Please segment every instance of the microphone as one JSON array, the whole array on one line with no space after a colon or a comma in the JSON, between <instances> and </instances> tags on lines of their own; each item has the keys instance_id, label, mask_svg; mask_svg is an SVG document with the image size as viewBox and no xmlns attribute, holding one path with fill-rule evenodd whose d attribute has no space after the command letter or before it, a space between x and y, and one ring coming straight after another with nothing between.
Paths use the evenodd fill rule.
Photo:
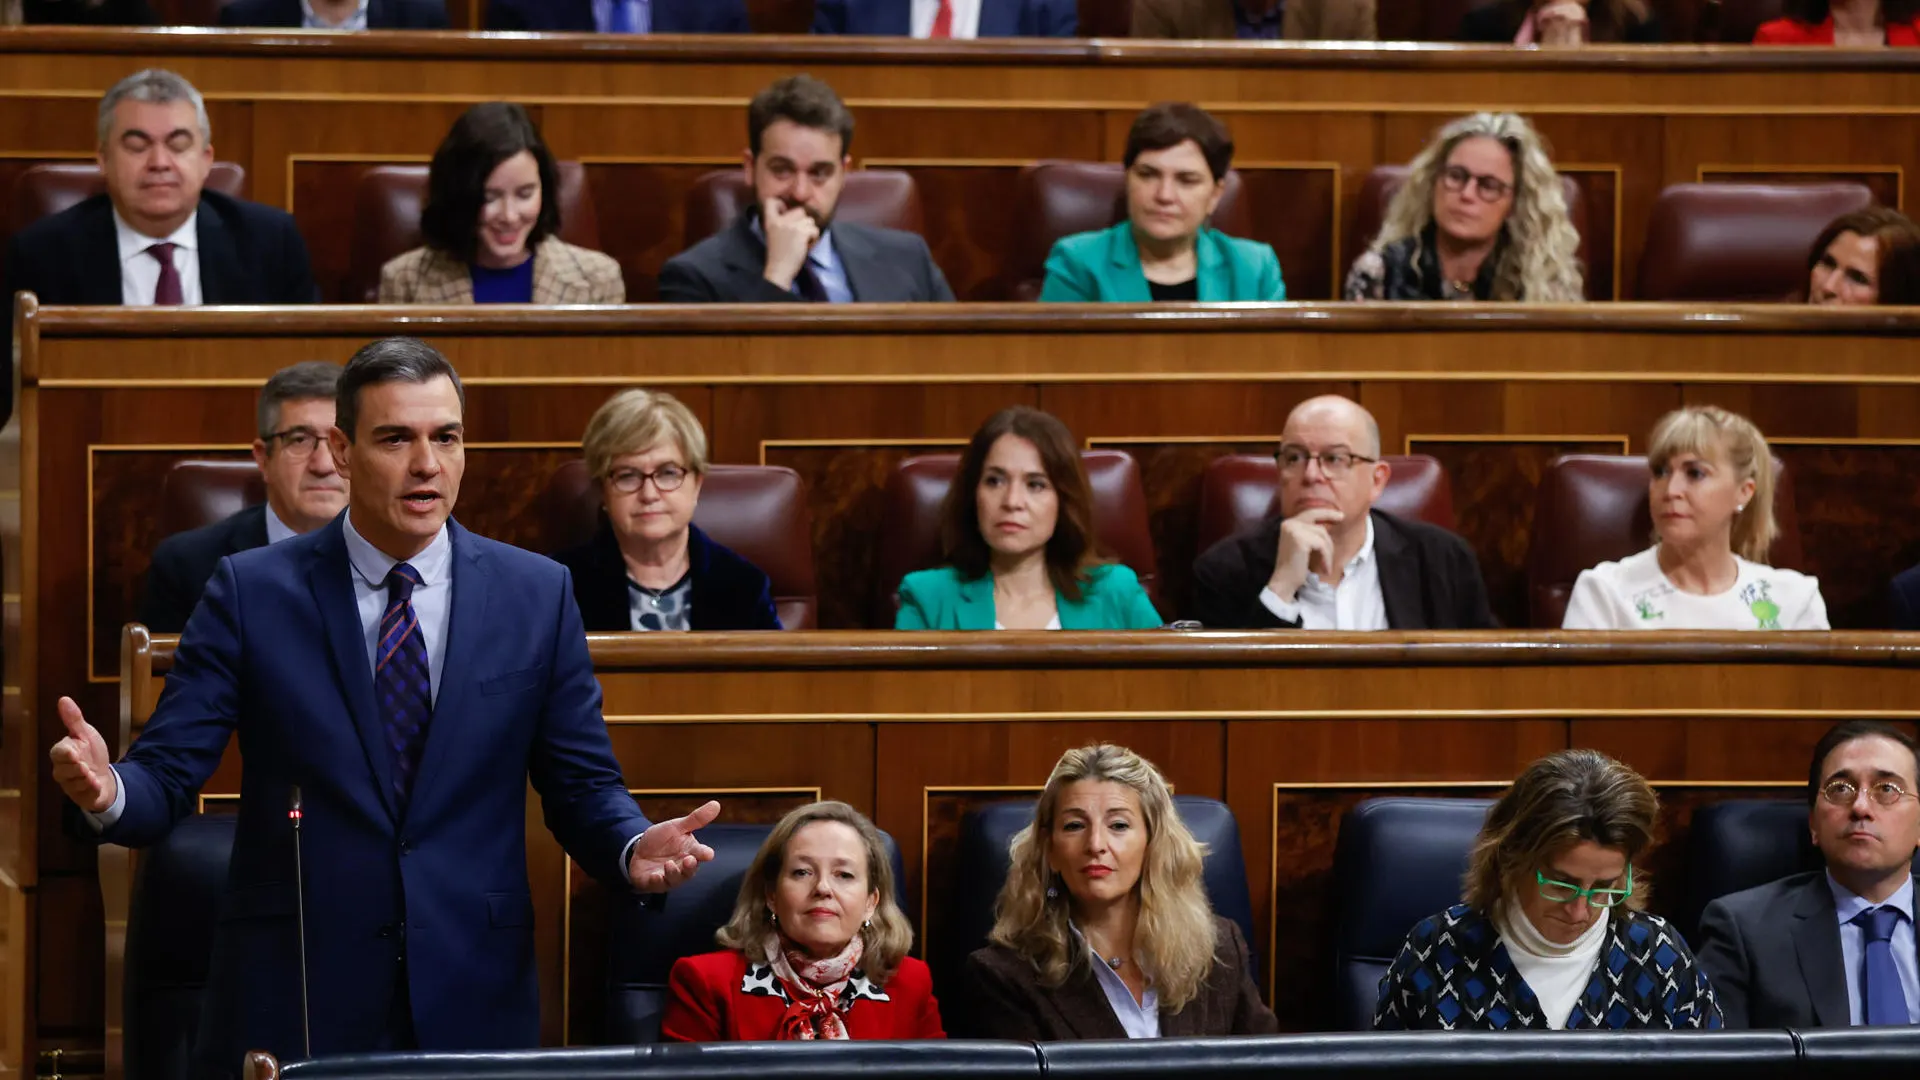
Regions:
<instances>
[{"instance_id":1,"label":"microphone","mask_svg":"<svg viewBox=\"0 0 1920 1080\"><path fill-rule=\"evenodd\" d=\"M308 989L308 979L304 917L304 890L301 845L301 831L303 816L301 788L294 784L291 788L288 815L292 826L296 884L296 909L303 1051L305 1058L312 1059Z\"/></svg>"}]
</instances>

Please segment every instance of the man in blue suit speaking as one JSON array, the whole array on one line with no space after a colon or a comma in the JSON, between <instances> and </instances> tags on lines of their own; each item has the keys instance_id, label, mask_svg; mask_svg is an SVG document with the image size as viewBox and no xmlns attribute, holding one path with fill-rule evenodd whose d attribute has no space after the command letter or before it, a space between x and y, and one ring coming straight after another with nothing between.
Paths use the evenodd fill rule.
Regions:
<instances>
[{"instance_id":1,"label":"man in blue suit speaking","mask_svg":"<svg viewBox=\"0 0 1920 1080\"><path fill-rule=\"evenodd\" d=\"M245 763L236 838L211 963L192 1076L235 1077L247 1049L302 1057L302 1001L290 796L300 789L312 1051L317 1055L389 1049L487 1049L537 1046L539 1017L525 833L526 783L539 792L546 823L575 861L623 893L669 890L713 855L693 834L720 812L712 801L685 817L651 826L627 792L601 716L601 698L567 571L555 562L472 534L450 519L464 469L464 391L448 360L420 340L393 337L363 347L341 372L331 450L352 491L346 512L317 532L223 559L186 626L165 691L146 730L116 767L71 698L58 703L68 734L51 749L54 779L105 841L135 847L156 843L186 814L236 731Z\"/></svg>"}]
</instances>

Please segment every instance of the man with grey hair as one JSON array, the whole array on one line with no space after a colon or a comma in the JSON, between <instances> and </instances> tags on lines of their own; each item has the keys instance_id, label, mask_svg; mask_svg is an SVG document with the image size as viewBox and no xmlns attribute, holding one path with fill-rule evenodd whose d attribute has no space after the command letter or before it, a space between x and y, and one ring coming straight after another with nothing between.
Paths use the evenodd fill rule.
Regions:
<instances>
[{"instance_id":1,"label":"man with grey hair","mask_svg":"<svg viewBox=\"0 0 1920 1080\"><path fill-rule=\"evenodd\" d=\"M290 214L204 188L214 160L209 119L200 93L180 75L152 68L121 79L100 101L97 118L97 152L107 191L22 229L10 242L0 290L11 316L15 292L32 291L42 304L92 305L302 304L317 301L306 246Z\"/></svg>"},{"instance_id":2,"label":"man with grey hair","mask_svg":"<svg viewBox=\"0 0 1920 1080\"><path fill-rule=\"evenodd\" d=\"M1335 394L1302 401L1288 417L1277 454L1280 509L1255 527L1216 543L1194 563L1194 617L1210 628L1297 628L1340 631L1493 628L1490 606L1474 552L1459 536L1431 524L1394 517L1373 508L1386 487L1392 468L1383 458L1378 424L1364 406Z\"/></svg>"},{"instance_id":3,"label":"man with grey hair","mask_svg":"<svg viewBox=\"0 0 1920 1080\"><path fill-rule=\"evenodd\" d=\"M336 363L312 360L277 371L264 386L256 410L257 436L252 445L253 458L266 483L267 501L200 528L165 538L153 553L138 618L153 633L180 633L222 557L312 532L330 522L346 506L349 485L337 468L326 438L335 421L335 396L341 369Z\"/></svg>"}]
</instances>

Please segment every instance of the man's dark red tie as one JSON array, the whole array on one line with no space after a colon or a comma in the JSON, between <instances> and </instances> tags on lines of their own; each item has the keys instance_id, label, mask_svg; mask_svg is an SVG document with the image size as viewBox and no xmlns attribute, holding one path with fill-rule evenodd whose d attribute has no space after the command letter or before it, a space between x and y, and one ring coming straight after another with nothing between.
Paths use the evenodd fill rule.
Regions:
<instances>
[{"instance_id":1,"label":"man's dark red tie","mask_svg":"<svg viewBox=\"0 0 1920 1080\"><path fill-rule=\"evenodd\" d=\"M154 299L154 305L178 306L183 304L183 293L179 273L171 257L176 248L175 244L167 242L150 245L145 251L156 259L161 267Z\"/></svg>"},{"instance_id":2,"label":"man's dark red tie","mask_svg":"<svg viewBox=\"0 0 1920 1080\"><path fill-rule=\"evenodd\" d=\"M949 39L952 35L952 26L953 14L951 0L941 0L929 35L929 39Z\"/></svg>"}]
</instances>

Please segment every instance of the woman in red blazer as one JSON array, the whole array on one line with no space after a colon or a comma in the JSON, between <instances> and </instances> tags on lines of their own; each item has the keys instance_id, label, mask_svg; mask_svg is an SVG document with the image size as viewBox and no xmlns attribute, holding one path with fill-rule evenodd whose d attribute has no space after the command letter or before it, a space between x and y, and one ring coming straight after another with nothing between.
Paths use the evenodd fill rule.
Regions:
<instances>
[{"instance_id":1,"label":"woman in red blazer","mask_svg":"<svg viewBox=\"0 0 1920 1080\"><path fill-rule=\"evenodd\" d=\"M1920 46L1920 0L1788 0L1783 6L1787 17L1762 23L1753 39L1756 45L1779 45Z\"/></svg>"},{"instance_id":2,"label":"woman in red blazer","mask_svg":"<svg viewBox=\"0 0 1920 1080\"><path fill-rule=\"evenodd\" d=\"M891 867L881 836L868 819L843 802L819 802L792 811L774 828L746 873L731 921L715 935L724 950L678 960L671 972L662 1030L662 1040L689 1042L843 1039L889 1040L945 1037L926 964L906 955L913 932L896 903Z\"/></svg>"}]
</instances>

